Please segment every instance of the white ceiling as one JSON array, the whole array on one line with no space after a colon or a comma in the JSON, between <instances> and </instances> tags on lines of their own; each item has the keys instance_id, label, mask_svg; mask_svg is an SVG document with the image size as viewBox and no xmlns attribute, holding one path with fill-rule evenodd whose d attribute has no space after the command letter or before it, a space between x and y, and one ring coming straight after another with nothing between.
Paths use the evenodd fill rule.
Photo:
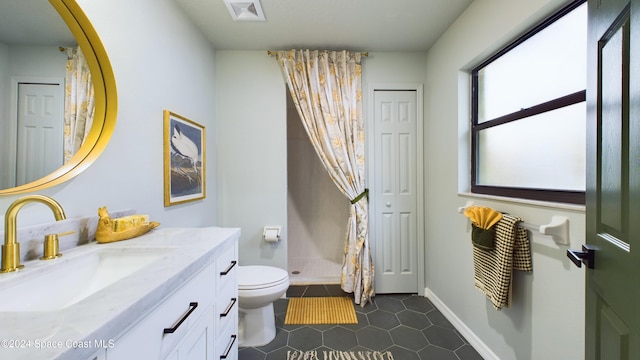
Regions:
<instances>
[{"instance_id":1,"label":"white ceiling","mask_svg":"<svg viewBox=\"0 0 640 360\"><path fill-rule=\"evenodd\" d=\"M48 1L44 0L0 0L0 42L10 45L14 44L29 45L42 45L71 46L76 44L75 40L65 23Z\"/></svg>"},{"instance_id":2,"label":"white ceiling","mask_svg":"<svg viewBox=\"0 0 640 360\"><path fill-rule=\"evenodd\" d=\"M473 0L260 0L266 18L265 22L233 21L223 0L175 0L203 33L217 50L279 50L296 48L313 49L343 49L355 51L426 51Z\"/></svg>"},{"instance_id":3,"label":"white ceiling","mask_svg":"<svg viewBox=\"0 0 640 360\"><path fill-rule=\"evenodd\" d=\"M260 0L266 18L266 22L245 22L232 20L223 0L175 0L216 49L227 50L279 50L296 48L325 49L345 49L355 51L426 51L473 0ZM46 0L0 0L0 41L8 44L12 43L67 46L73 39L65 24Z\"/></svg>"}]
</instances>

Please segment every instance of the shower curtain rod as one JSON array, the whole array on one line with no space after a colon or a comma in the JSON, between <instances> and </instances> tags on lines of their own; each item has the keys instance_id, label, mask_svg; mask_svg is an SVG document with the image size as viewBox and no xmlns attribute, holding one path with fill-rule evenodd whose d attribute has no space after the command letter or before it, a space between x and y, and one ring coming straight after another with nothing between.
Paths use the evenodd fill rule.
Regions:
<instances>
[{"instance_id":1,"label":"shower curtain rod","mask_svg":"<svg viewBox=\"0 0 640 360\"><path fill-rule=\"evenodd\" d=\"M267 54L270 56L272 56L276 54L277 52L278 51L268 50L267 49ZM360 52L361 55L367 57L368 57L369 53L367 52ZM355 53L357 53L356 51Z\"/></svg>"}]
</instances>

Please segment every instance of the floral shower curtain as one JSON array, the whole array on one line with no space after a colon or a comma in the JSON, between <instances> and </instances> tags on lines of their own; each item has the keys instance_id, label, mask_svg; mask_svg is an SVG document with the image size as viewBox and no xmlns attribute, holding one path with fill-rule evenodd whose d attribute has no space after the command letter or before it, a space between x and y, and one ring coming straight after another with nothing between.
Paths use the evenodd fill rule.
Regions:
<instances>
[{"instance_id":1,"label":"floral shower curtain","mask_svg":"<svg viewBox=\"0 0 640 360\"><path fill-rule=\"evenodd\" d=\"M276 52L276 58L284 73L291 95L309 138L329 175L338 188L351 201L351 205L346 235L341 281L341 287L345 292L354 293L355 303L363 306L370 300L374 293L373 281L374 269L371 257L368 235L368 202L364 179L364 132L362 114L361 67L361 54L344 51L326 51L293 50Z\"/></svg>"},{"instance_id":2,"label":"floral shower curtain","mask_svg":"<svg viewBox=\"0 0 640 360\"><path fill-rule=\"evenodd\" d=\"M94 116L94 91L91 74L88 66L80 48L66 48L67 55L65 89L64 132L64 161L66 162L75 154L82 144L86 136L91 128Z\"/></svg>"}]
</instances>

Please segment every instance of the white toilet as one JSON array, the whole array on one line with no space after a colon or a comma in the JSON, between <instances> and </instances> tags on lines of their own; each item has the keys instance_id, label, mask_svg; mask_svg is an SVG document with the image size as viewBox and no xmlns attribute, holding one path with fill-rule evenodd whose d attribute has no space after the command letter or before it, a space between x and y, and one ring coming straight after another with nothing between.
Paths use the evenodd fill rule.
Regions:
<instances>
[{"instance_id":1,"label":"white toilet","mask_svg":"<svg viewBox=\"0 0 640 360\"><path fill-rule=\"evenodd\" d=\"M275 267L255 265L251 266L238 266L239 325L239 347L250 347L266 345L274 339L276 334L275 321L273 302L281 297L286 291L289 285L289 279L287 271Z\"/></svg>"}]
</instances>

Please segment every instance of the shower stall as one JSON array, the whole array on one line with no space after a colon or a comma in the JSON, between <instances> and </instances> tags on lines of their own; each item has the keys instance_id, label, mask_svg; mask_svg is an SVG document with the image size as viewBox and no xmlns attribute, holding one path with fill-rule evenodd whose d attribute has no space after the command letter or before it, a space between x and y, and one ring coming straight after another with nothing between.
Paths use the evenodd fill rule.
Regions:
<instances>
[{"instance_id":1,"label":"shower stall","mask_svg":"<svg viewBox=\"0 0 640 360\"><path fill-rule=\"evenodd\" d=\"M345 234L350 202L342 195L328 175L316 153L305 131L294 104L287 93L287 148L288 194L287 215L288 229L288 268L291 284L297 285L312 284L339 284L343 259Z\"/></svg>"}]
</instances>

